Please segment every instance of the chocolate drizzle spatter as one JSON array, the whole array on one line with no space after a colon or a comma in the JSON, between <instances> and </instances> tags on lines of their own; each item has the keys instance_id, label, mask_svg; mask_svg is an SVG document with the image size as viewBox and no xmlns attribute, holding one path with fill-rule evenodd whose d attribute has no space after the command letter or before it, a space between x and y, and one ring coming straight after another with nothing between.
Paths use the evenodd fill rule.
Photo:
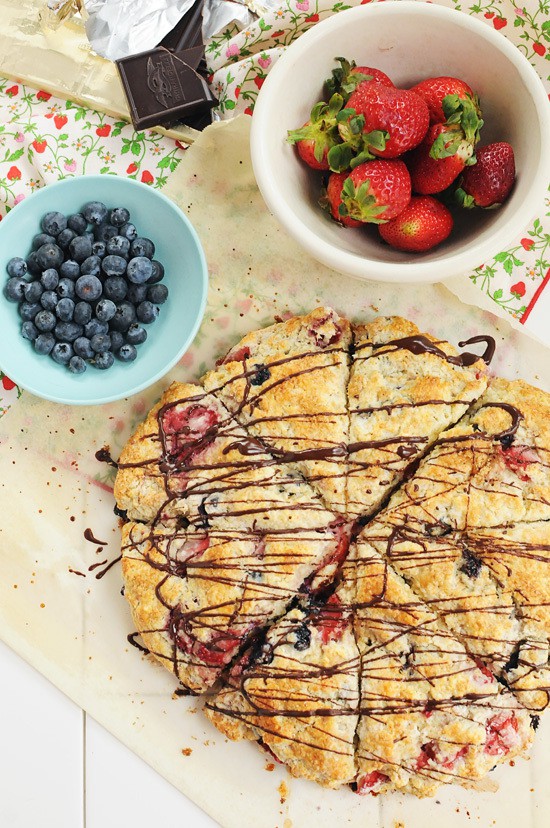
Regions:
<instances>
[{"instance_id":1,"label":"chocolate drizzle spatter","mask_svg":"<svg viewBox=\"0 0 550 828\"><path fill-rule=\"evenodd\" d=\"M207 395L200 392L193 396L165 404L159 409L156 417L161 448L161 459L132 464L120 464L121 469L133 466L156 466L163 480L166 498L153 522L153 526L160 526L175 500L182 505L194 496L200 497L195 519L191 514L190 535L198 531L211 531L210 498L222 492L226 517L242 514L238 495L251 485L258 487L257 479L252 484L242 479L242 473L276 464L309 461L334 461L338 463L334 477L346 475L342 461L366 448L391 448L399 459L413 458L427 441L425 437L405 436L347 444L325 445L313 448L278 448L270 439L240 436L226 445L222 454L231 456L226 462L208 463L208 450L220 437L227 438L235 428L233 419L227 414L195 434L190 426L180 427L177 434L166 427L173 413L183 406L205 407ZM235 413L238 418L246 406L251 413L257 409L262 396L291 378L313 372L319 373L319 381L324 370L329 369L345 350L338 347L332 338L323 351L312 351L275 360L265 364L253 363L248 368L247 361L250 354L243 351L242 372L231 378L230 382L242 379L245 385L239 409ZM424 337L398 340L391 345L412 349L418 353L428 350L446 358L446 354ZM274 420L325 416L333 417L337 412L327 412L269 417L262 411L261 416L254 415L244 418L249 426ZM171 571L178 576L194 577L201 558L183 566L170 564ZM273 370L281 365L293 363L297 366L281 379L273 379ZM197 648L187 623L185 633L185 647ZM262 578L261 568L255 567L246 578ZM307 535L302 528L293 525L291 535ZM304 369L301 360L318 359L316 363ZM234 461L235 452L245 458L241 465ZM229 543L233 538L218 536L218 541ZM243 573L237 570L234 578L243 579ZM209 570L214 572L215 566L210 561ZM222 622L216 636L224 629ZM262 505L258 513L258 521L261 517ZM200 616L195 615L192 627ZM174 639L178 636L172 627ZM184 640L179 635L179 645ZM177 669L177 657L173 662Z\"/></svg>"}]
</instances>

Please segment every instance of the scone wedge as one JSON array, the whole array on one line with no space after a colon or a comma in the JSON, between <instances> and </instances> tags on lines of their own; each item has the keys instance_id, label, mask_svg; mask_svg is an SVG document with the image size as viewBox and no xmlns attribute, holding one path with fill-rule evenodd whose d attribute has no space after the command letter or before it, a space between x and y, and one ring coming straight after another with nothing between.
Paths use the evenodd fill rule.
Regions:
<instances>
[{"instance_id":1,"label":"scone wedge","mask_svg":"<svg viewBox=\"0 0 550 828\"><path fill-rule=\"evenodd\" d=\"M318 308L307 315L298 317L249 333L228 354L218 368L207 373L202 379L206 391L218 397L253 437L257 437L273 456L303 474L322 497L328 509L346 512L346 493L348 426L347 396L346 392L349 375L350 324L329 308Z\"/></svg>"},{"instance_id":2,"label":"scone wedge","mask_svg":"<svg viewBox=\"0 0 550 828\"><path fill-rule=\"evenodd\" d=\"M292 610L266 632L231 670L222 689L206 703L205 713L220 731L230 738L257 740L280 761L286 764L291 773L331 788L336 788L355 779L356 773L354 740L358 718L359 702L359 656L352 629L351 617L335 599L325 607L306 611L297 608Z\"/></svg>"},{"instance_id":3,"label":"scone wedge","mask_svg":"<svg viewBox=\"0 0 550 828\"><path fill-rule=\"evenodd\" d=\"M354 517L373 514L387 498L392 489L401 481L412 464L425 454L444 430L455 424L485 389L487 384L485 361L473 353L459 354L451 344L420 331L414 323L399 317L379 317L371 323L353 326L353 357L348 388L350 423L347 493L348 515ZM485 359L491 356L491 341Z\"/></svg>"}]
</instances>

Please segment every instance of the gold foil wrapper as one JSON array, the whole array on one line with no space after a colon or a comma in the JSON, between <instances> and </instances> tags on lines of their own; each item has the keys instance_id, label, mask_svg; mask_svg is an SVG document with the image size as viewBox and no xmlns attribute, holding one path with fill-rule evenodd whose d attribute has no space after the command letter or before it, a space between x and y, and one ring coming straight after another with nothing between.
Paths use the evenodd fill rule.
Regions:
<instances>
[{"instance_id":1,"label":"gold foil wrapper","mask_svg":"<svg viewBox=\"0 0 550 828\"><path fill-rule=\"evenodd\" d=\"M95 54L89 45L81 19L74 16L66 18L61 25L52 24L46 12L51 12L43 0L0 0L0 75L104 113L130 122L129 109L116 66L111 62ZM151 129L187 144L193 142L199 133L191 127L178 125L170 128L158 126Z\"/></svg>"}]
</instances>

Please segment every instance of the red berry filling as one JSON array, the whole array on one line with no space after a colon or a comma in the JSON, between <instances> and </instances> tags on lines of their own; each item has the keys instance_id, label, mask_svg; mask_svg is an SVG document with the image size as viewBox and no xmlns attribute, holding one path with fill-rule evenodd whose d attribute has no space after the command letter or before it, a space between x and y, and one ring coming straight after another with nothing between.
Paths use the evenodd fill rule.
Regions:
<instances>
[{"instance_id":1,"label":"red berry filling","mask_svg":"<svg viewBox=\"0 0 550 828\"><path fill-rule=\"evenodd\" d=\"M456 762L468 752L469 746L464 746L454 753L450 755L442 754L440 745L436 741L432 741L421 746L421 752L417 758L415 766L416 770L420 770L425 767L431 762L445 769L450 770L455 767Z\"/></svg>"},{"instance_id":2,"label":"red berry filling","mask_svg":"<svg viewBox=\"0 0 550 828\"><path fill-rule=\"evenodd\" d=\"M313 338L317 347L324 348L336 343L341 339L342 333L342 327L335 322L330 314L317 320L314 320L311 326L308 330L308 334Z\"/></svg>"},{"instance_id":3,"label":"red berry filling","mask_svg":"<svg viewBox=\"0 0 550 828\"><path fill-rule=\"evenodd\" d=\"M208 666L213 667L223 666L229 661L241 642L241 636L230 630L222 632L213 632L210 639L207 643L198 641L196 637L183 627L188 626L185 619L181 618L178 621L170 623L169 631L172 632L177 648L181 651L192 656L198 661Z\"/></svg>"},{"instance_id":4,"label":"red berry filling","mask_svg":"<svg viewBox=\"0 0 550 828\"><path fill-rule=\"evenodd\" d=\"M250 350L246 345L236 350L231 351L225 356L216 361L216 366L218 366L229 363L235 361L243 361L250 357Z\"/></svg>"},{"instance_id":5,"label":"red berry filling","mask_svg":"<svg viewBox=\"0 0 550 828\"><path fill-rule=\"evenodd\" d=\"M519 739L518 732L518 723L515 713L510 714L504 711L488 720L486 727L487 738L484 750L488 754L492 756L501 756L505 755L518 744Z\"/></svg>"},{"instance_id":6,"label":"red berry filling","mask_svg":"<svg viewBox=\"0 0 550 828\"><path fill-rule=\"evenodd\" d=\"M486 667L480 659L474 659L476 665L482 675L482 679L480 676L480 683L485 684L492 683L494 678L492 673L488 667Z\"/></svg>"},{"instance_id":7,"label":"red berry filling","mask_svg":"<svg viewBox=\"0 0 550 828\"><path fill-rule=\"evenodd\" d=\"M216 434L214 428L219 422L218 414L214 409L198 404L194 404L186 406L177 405L166 410L162 417L162 431L164 432L167 455L172 462L189 463L193 457L206 448L215 438Z\"/></svg>"},{"instance_id":8,"label":"red berry filling","mask_svg":"<svg viewBox=\"0 0 550 828\"><path fill-rule=\"evenodd\" d=\"M371 793L377 793L383 785L390 780L388 776L378 771L373 771L358 779L356 793L360 795L365 795Z\"/></svg>"},{"instance_id":9,"label":"red berry filling","mask_svg":"<svg viewBox=\"0 0 550 828\"><path fill-rule=\"evenodd\" d=\"M349 616L343 608L341 602L337 596L333 594L326 603L314 620L314 624L320 632L322 643L326 644L330 641L339 641L342 637L349 623Z\"/></svg>"},{"instance_id":10,"label":"red berry filling","mask_svg":"<svg viewBox=\"0 0 550 828\"><path fill-rule=\"evenodd\" d=\"M523 481L528 481L532 478L526 473L526 466L535 463L540 462L540 458L537 453L532 447L523 445L513 445L507 448L503 446L502 451L502 455L506 466Z\"/></svg>"}]
</instances>

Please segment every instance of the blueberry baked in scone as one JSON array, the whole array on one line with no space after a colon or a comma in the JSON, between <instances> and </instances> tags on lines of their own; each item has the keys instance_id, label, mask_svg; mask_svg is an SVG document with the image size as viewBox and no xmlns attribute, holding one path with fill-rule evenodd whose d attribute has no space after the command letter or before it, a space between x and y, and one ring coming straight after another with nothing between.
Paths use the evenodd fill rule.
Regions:
<instances>
[{"instance_id":1,"label":"blueberry baked in scone","mask_svg":"<svg viewBox=\"0 0 550 828\"><path fill-rule=\"evenodd\" d=\"M340 512L346 512L346 487L348 428L347 396L346 391L349 375L350 323L331 309L321 307L304 316L298 317L249 333L227 355L219 366L205 375L202 380L207 391L216 395L245 427L250 435L260 438L268 451L283 462L303 474L322 497L327 507Z\"/></svg>"},{"instance_id":2,"label":"blueberry baked in scone","mask_svg":"<svg viewBox=\"0 0 550 828\"><path fill-rule=\"evenodd\" d=\"M350 613L334 595L325 607L314 607L308 611L293 609L275 624L247 650L230 671L220 691L206 702L205 713L220 731L233 740L246 739L258 741L280 761L286 764L292 774L334 788L353 781L356 775L354 740L357 726L359 706L359 656L353 633Z\"/></svg>"},{"instance_id":3,"label":"blueberry baked in scone","mask_svg":"<svg viewBox=\"0 0 550 828\"><path fill-rule=\"evenodd\" d=\"M360 717L357 734L357 792L376 793L397 790L421 796L431 796L440 785L454 782L467 786L481 778L498 763L523 753L532 741L531 717L514 696L468 655L465 647L440 625L437 614L419 599L400 576L369 546L359 542L352 547L345 565L343 594L352 613L355 634L360 656Z\"/></svg>"},{"instance_id":4,"label":"blueberry baked in scone","mask_svg":"<svg viewBox=\"0 0 550 828\"><path fill-rule=\"evenodd\" d=\"M414 323L399 317L379 317L371 323L353 326L353 354L348 391L350 419L349 446L350 451L347 493L348 514L353 517L372 514L387 497L392 488L402 480L410 465L426 452L443 430L456 423L469 407L485 390L487 383L485 361L473 353L458 354L452 345L420 331ZM485 359L490 362L491 350L490 344Z\"/></svg>"},{"instance_id":5,"label":"blueberry baked in scone","mask_svg":"<svg viewBox=\"0 0 550 828\"><path fill-rule=\"evenodd\" d=\"M522 382L494 379L470 413L455 427L444 434L413 475L391 499L388 506L360 533L359 543L380 553L406 580L416 594L424 599L477 660L507 683L524 705L537 710L547 706L550 686L550 396Z\"/></svg>"},{"instance_id":6,"label":"blueberry baked in scone","mask_svg":"<svg viewBox=\"0 0 550 828\"><path fill-rule=\"evenodd\" d=\"M399 791L429 797L442 783L474 784L496 764L525 752L550 693L550 396L524 383L485 378L494 344L488 337L475 337L456 349L393 316L353 327L327 307L247 335L199 385L173 383L130 440L121 455L114 492L118 508L124 516L122 570L134 622L147 650L194 693L206 693L206 715L228 738L256 740L297 775L333 788L348 784L360 793Z\"/></svg>"}]
</instances>

